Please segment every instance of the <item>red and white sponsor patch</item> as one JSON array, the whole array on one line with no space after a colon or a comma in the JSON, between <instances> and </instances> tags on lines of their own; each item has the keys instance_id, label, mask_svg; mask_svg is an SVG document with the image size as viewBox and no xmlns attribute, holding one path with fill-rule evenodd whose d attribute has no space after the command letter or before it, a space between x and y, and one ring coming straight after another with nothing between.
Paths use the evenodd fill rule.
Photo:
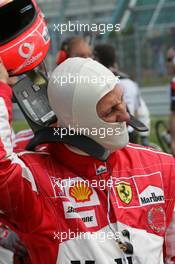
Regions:
<instances>
[{"instance_id":1,"label":"red and white sponsor patch","mask_svg":"<svg viewBox=\"0 0 175 264\"><path fill-rule=\"evenodd\" d=\"M78 208L88 206L95 206L100 204L98 196L95 190L90 185L88 181L84 181L82 178L78 177L75 178L71 178L71 181L68 180L70 179L64 180L64 183L66 196L74 206L76 208Z\"/></svg>"},{"instance_id":2,"label":"red and white sponsor patch","mask_svg":"<svg viewBox=\"0 0 175 264\"><path fill-rule=\"evenodd\" d=\"M160 204L165 203L164 192L164 188L162 178L162 176L160 172L155 172L155 173L144 175L136 175L129 178L125 177L121 177L120 179L116 179L113 189L114 189L115 198L117 202L119 208L130 208L139 207L156 204Z\"/></svg>"},{"instance_id":3,"label":"red and white sponsor patch","mask_svg":"<svg viewBox=\"0 0 175 264\"><path fill-rule=\"evenodd\" d=\"M58 178L54 177L50 177L51 182L53 189L54 193L54 197L56 198L60 197L64 197L66 196L64 187L63 186L59 180Z\"/></svg>"},{"instance_id":4,"label":"red and white sponsor patch","mask_svg":"<svg viewBox=\"0 0 175 264\"><path fill-rule=\"evenodd\" d=\"M94 208L93 210L79 211L77 207L76 209L70 202L63 202L63 203L65 218L69 219L73 219L77 218L82 219L87 228L98 226L95 212Z\"/></svg>"}]
</instances>

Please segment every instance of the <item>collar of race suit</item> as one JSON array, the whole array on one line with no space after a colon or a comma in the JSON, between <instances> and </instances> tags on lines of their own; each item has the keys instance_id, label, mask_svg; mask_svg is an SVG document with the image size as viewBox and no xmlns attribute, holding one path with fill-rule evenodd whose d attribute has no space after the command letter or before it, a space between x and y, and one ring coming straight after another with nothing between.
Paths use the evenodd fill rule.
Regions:
<instances>
[{"instance_id":1,"label":"collar of race suit","mask_svg":"<svg viewBox=\"0 0 175 264\"><path fill-rule=\"evenodd\" d=\"M53 157L55 159L62 164L71 171L81 177L90 181L92 180L96 180L101 179L105 180L109 179L111 170L111 168L113 168L116 163L116 159L117 153L115 152L110 155L106 162L104 162L100 161L93 157L78 154L72 151L63 144L55 143L53 143L49 145L49 151Z\"/></svg>"}]
</instances>

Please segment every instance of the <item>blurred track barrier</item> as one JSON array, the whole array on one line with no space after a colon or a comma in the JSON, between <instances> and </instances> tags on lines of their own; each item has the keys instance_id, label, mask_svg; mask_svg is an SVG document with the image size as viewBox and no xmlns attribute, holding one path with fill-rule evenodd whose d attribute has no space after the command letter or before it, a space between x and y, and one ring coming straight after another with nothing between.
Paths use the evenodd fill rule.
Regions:
<instances>
[{"instance_id":1,"label":"blurred track barrier","mask_svg":"<svg viewBox=\"0 0 175 264\"><path fill-rule=\"evenodd\" d=\"M147 104L148 107L151 115L167 115L169 114L169 110L170 98L168 87L164 86L162 87L145 87L140 89L143 98ZM14 118L15 120L19 120L24 119L23 115L22 115L20 110L16 104L14 104L14 113L13 111Z\"/></svg>"},{"instance_id":2,"label":"blurred track barrier","mask_svg":"<svg viewBox=\"0 0 175 264\"><path fill-rule=\"evenodd\" d=\"M170 92L167 86L159 87L145 87L140 89L143 98L147 104L148 107L151 115L168 115L170 111L169 109L170 107Z\"/></svg>"}]
</instances>

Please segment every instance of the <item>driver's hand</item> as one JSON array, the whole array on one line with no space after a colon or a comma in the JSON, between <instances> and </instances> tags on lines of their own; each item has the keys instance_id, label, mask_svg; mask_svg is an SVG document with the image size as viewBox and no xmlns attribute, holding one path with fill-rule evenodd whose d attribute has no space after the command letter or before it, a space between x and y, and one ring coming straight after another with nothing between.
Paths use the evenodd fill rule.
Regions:
<instances>
[{"instance_id":1,"label":"driver's hand","mask_svg":"<svg viewBox=\"0 0 175 264\"><path fill-rule=\"evenodd\" d=\"M0 81L2 81L8 84L9 82L9 75L4 65L1 56L0 58Z\"/></svg>"},{"instance_id":2,"label":"driver's hand","mask_svg":"<svg viewBox=\"0 0 175 264\"><path fill-rule=\"evenodd\" d=\"M9 77L9 75L7 71L7 70L4 65L1 56L0 58L0 81L2 81L10 85L11 86L15 85L18 81L18 77Z\"/></svg>"}]
</instances>

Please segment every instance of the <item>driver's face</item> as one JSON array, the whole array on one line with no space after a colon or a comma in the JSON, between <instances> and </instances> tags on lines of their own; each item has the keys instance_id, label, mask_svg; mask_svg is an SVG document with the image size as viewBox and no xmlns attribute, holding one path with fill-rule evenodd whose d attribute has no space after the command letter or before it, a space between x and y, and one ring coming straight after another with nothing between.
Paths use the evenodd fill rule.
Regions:
<instances>
[{"instance_id":1,"label":"driver's face","mask_svg":"<svg viewBox=\"0 0 175 264\"><path fill-rule=\"evenodd\" d=\"M100 100L97 104L97 113L100 118L106 122L114 123L115 122L122 122L126 121L126 123L129 119L129 115L126 110L126 106L123 100L123 92L121 87L117 84L114 88L113 90L112 90L103 97Z\"/></svg>"}]
</instances>

